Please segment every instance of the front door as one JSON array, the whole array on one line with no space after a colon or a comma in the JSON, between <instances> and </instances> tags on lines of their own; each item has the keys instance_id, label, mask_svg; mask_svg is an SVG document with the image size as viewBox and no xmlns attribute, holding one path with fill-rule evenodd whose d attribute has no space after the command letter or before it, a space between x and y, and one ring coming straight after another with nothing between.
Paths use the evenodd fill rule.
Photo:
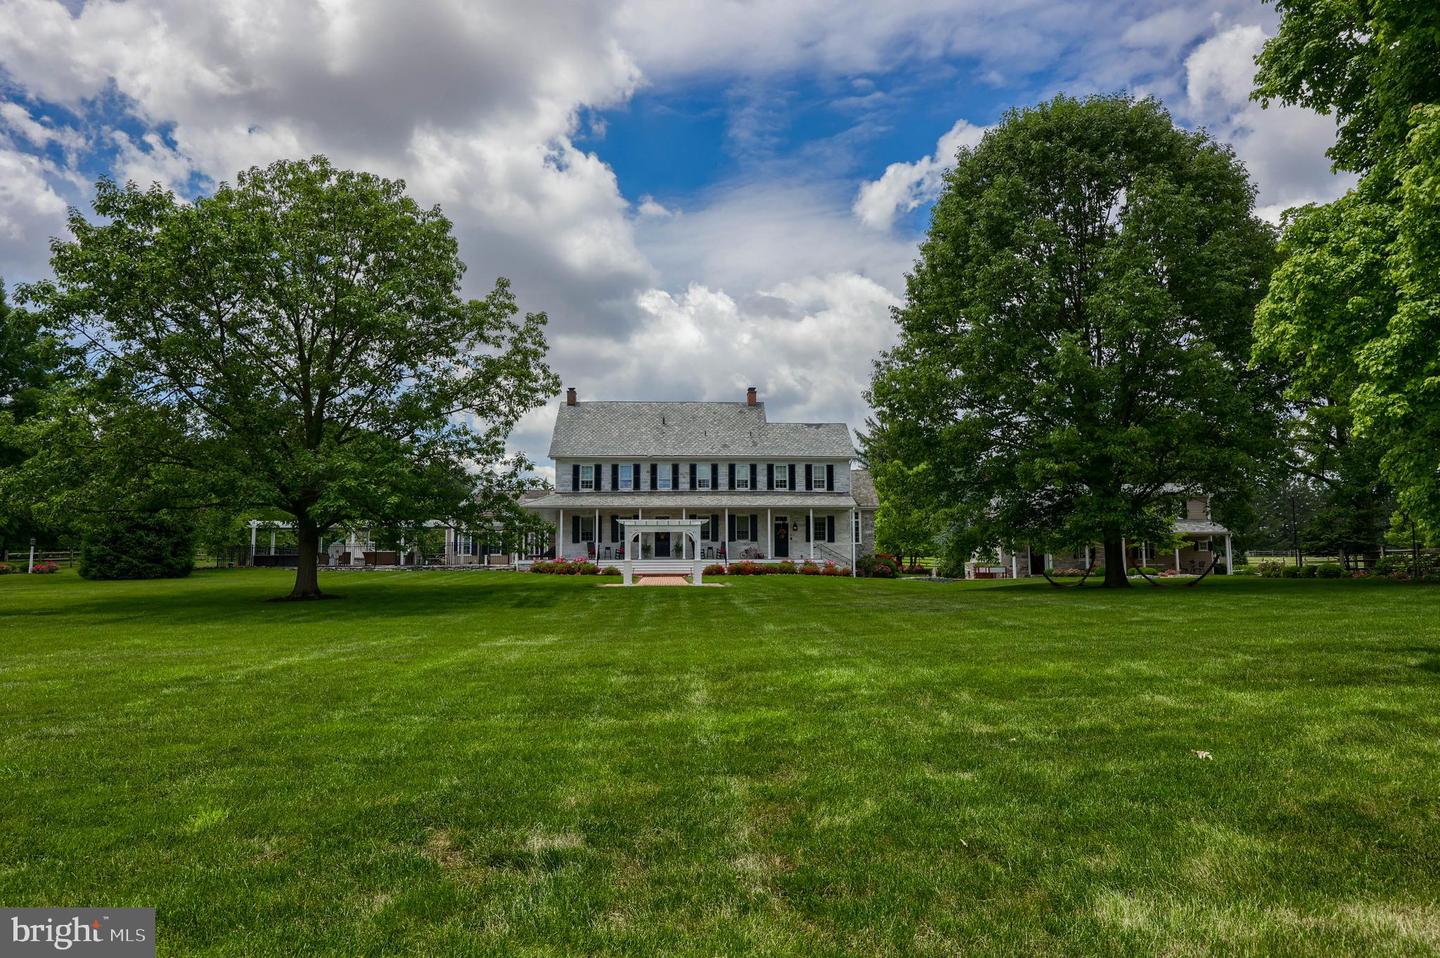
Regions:
<instances>
[{"instance_id":1,"label":"front door","mask_svg":"<svg viewBox=\"0 0 1440 958\"><path fill-rule=\"evenodd\" d=\"M788 548L789 524L787 517L781 516L775 518L774 535L774 558L784 559L789 557Z\"/></svg>"}]
</instances>

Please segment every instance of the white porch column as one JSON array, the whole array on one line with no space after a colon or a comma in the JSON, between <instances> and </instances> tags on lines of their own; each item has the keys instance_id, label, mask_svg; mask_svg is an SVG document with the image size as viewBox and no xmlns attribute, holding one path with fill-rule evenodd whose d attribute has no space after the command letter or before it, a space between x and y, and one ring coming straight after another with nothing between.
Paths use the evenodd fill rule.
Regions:
<instances>
[{"instance_id":1,"label":"white porch column","mask_svg":"<svg viewBox=\"0 0 1440 958\"><path fill-rule=\"evenodd\" d=\"M594 526L592 532L592 540L594 544L595 560L600 562L600 554L599 545L601 537L600 516L600 511L596 507L594 515Z\"/></svg>"},{"instance_id":2,"label":"white porch column","mask_svg":"<svg viewBox=\"0 0 1440 958\"><path fill-rule=\"evenodd\" d=\"M685 548L689 540L688 537L682 534L681 541L681 559L694 558L685 556ZM682 507L681 514L681 520L687 518L687 514L686 509Z\"/></svg>"},{"instance_id":3,"label":"white porch column","mask_svg":"<svg viewBox=\"0 0 1440 958\"><path fill-rule=\"evenodd\" d=\"M856 554L857 546L855 530L856 528L855 515L856 509L850 509L849 526L851 533L851 546L850 550L852 578L857 576L856 567ZM812 522L812 544L813 542L813 520Z\"/></svg>"},{"instance_id":4,"label":"white porch column","mask_svg":"<svg viewBox=\"0 0 1440 958\"><path fill-rule=\"evenodd\" d=\"M1086 568L1089 568L1091 561L1091 546L1087 543L1085 547L1085 551L1084 555Z\"/></svg>"},{"instance_id":5,"label":"white porch column","mask_svg":"<svg viewBox=\"0 0 1440 958\"><path fill-rule=\"evenodd\" d=\"M1018 553L1012 550L1011 569L1012 575L1012 579L1018 579Z\"/></svg>"},{"instance_id":6,"label":"white porch column","mask_svg":"<svg viewBox=\"0 0 1440 958\"><path fill-rule=\"evenodd\" d=\"M276 545L276 530L272 527L270 535L270 544L269 553L272 557L275 555Z\"/></svg>"},{"instance_id":7,"label":"white porch column","mask_svg":"<svg viewBox=\"0 0 1440 958\"><path fill-rule=\"evenodd\" d=\"M1180 570L1180 554L1181 550L1179 546L1176 546L1174 553L1174 567L1178 573Z\"/></svg>"},{"instance_id":8,"label":"white porch column","mask_svg":"<svg viewBox=\"0 0 1440 958\"><path fill-rule=\"evenodd\" d=\"M724 525L723 529L720 533L723 537L723 556L722 560L728 569L730 541L728 537L729 519L728 507L725 507L722 521Z\"/></svg>"},{"instance_id":9,"label":"white porch column","mask_svg":"<svg viewBox=\"0 0 1440 958\"><path fill-rule=\"evenodd\" d=\"M564 516L563 509L559 509L558 514L556 540L556 560L563 559Z\"/></svg>"},{"instance_id":10,"label":"white porch column","mask_svg":"<svg viewBox=\"0 0 1440 958\"><path fill-rule=\"evenodd\" d=\"M1231 535L1227 533L1225 538L1226 544L1226 575L1233 575L1233 562L1232 539Z\"/></svg>"},{"instance_id":11,"label":"white porch column","mask_svg":"<svg viewBox=\"0 0 1440 958\"><path fill-rule=\"evenodd\" d=\"M1121 543L1122 559L1122 563L1126 568L1128 574L1128 551L1126 543L1126 539L1122 537Z\"/></svg>"},{"instance_id":12,"label":"white porch column","mask_svg":"<svg viewBox=\"0 0 1440 958\"><path fill-rule=\"evenodd\" d=\"M816 533L814 521L814 511L812 507L809 511L809 538L809 559L813 562L814 558Z\"/></svg>"},{"instance_id":13,"label":"white porch column","mask_svg":"<svg viewBox=\"0 0 1440 958\"><path fill-rule=\"evenodd\" d=\"M256 554L256 542L258 525L258 521L252 520L250 523L251 538L250 536L250 555L252 563Z\"/></svg>"},{"instance_id":14,"label":"white porch column","mask_svg":"<svg viewBox=\"0 0 1440 958\"><path fill-rule=\"evenodd\" d=\"M771 513L771 509L767 508L766 512L767 522L767 544L766 557L773 560L773 521Z\"/></svg>"},{"instance_id":15,"label":"white porch column","mask_svg":"<svg viewBox=\"0 0 1440 958\"><path fill-rule=\"evenodd\" d=\"M405 564L406 540L404 535L402 534L400 541L399 564L402 568Z\"/></svg>"}]
</instances>

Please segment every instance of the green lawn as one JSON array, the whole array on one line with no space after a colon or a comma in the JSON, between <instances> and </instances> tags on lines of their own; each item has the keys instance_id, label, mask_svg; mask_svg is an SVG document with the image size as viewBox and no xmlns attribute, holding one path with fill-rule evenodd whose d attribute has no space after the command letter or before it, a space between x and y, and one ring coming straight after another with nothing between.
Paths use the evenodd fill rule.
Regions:
<instances>
[{"instance_id":1,"label":"green lawn","mask_svg":"<svg viewBox=\"0 0 1440 958\"><path fill-rule=\"evenodd\" d=\"M158 905L161 955L573 955L1435 954L1440 947L1440 589L1374 582L1208 579L1200 588L1056 591L1044 585L776 578L731 580L727 589L602 589L592 580L495 573L349 574L323 580L346 601L298 605L263 602L289 586L285 572L205 572L175 583L85 583L72 575L0 577L0 902L9 905Z\"/></svg>"}]
</instances>

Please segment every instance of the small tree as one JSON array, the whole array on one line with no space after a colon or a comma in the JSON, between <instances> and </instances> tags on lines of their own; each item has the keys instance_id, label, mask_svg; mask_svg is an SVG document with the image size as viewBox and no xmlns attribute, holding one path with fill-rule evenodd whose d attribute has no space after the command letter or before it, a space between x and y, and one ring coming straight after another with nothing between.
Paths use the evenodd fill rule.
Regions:
<instances>
[{"instance_id":1,"label":"small tree","mask_svg":"<svg viewBox=\"0 0 1440 958\"><path fill-rule=\"evenodd\" d=\"M142 501L163 487L174 505L278 510L294 521L300 559L291 599L318 598L317 561L321 536L341 522L395 524L431 518L472 519L514 511L526 461L506 453L505 439L518 418L557 390L558 382L545 363L544 314L517 317L515 301L503 278L483 301L458 295L464 269L450 223L437 208L423 209L405 194L403 182L333 168L324 156L255 168L188 205L157 186L147 190L100 181L94 205L101 223L71 212L72 240L52 243L54 280L30 285L23 295L86 345L92 380L52 403L49 423L30 435L36 449L50 441L67 452L52 456L51 508L94 506L100 483L109 494Z\"/></svg>"},{"instance_id":2,"label":"small tree","mask_svg":"<svg viewBox=\"0 0 1440 958\"><path fill-rule=\"evenodd\" d=\"M910 559L909 565L914 565L921 556L935 554L936 517L933 511L933 497L929 494L928 469L925 463L908 470L902 462L892 461L877 468L874 479L880 502L875 519L875 535L877 550Z\"/></svg>"},{"instance_id":3,"label":"small tree","mask_svg":"<svg viewBox=\"0 0 1440 958\"><path fill-rule=\"evenodd\" d=\"M896 311L901 342L879 362L869 395L878 416L867 447L872 461L891 459L932 468L936 502L965 532L947 536L952 552L984 542L1025 541L1056 546L1104 542L1107 587L1127 587L1122 539L1165 540L1181 497L1211 492L1221 506L1244 498L1277 433L1275 387L1263 371L1250 369L1251 316L1275 261L1273 232L1253 215L1254 189L1233 153L1201 134L1179 130L1157 103L1120 97L1058 98L1035 108L1011 113L974 148L961 149L946 179L902 307Z\"/></svg>"},{"instance_id":4,"label":"small tree","mask_svg":"<svg viewBox=\"0 0 1440 958\"><path fill-rule=\"evenodd\" d=\"M190 575L194 565L196 530L190 517L161 512L142 515L97 517L82 535L78 573L86 579L132 579L177 578Z\"/></svg>"}]
</instances>

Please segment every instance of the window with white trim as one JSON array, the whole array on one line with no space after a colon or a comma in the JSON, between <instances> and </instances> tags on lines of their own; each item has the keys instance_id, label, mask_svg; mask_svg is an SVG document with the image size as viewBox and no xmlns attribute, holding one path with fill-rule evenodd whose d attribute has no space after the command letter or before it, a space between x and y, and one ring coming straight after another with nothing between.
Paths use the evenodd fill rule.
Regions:
<instances>
[{"instance_id":1,"label":"window with white trim","mask_svg":"<svg viewBox=\"0 0 1440 958\"><path fill-rule=\"evenodd\" d=\"M622 490L631 490L635 487L634 465L629 463L624 463L619 465L619 488Z\"/></svg>"},{"instance_id":2,"label":"window with white trim","mask_svg":"<svg viewBox=\"0 0 1440 958\"><path fill-rule=\"evenodd\" d=\"M859 544L861 536L861 518L859 510L855 510L852 514L853 518L852 535L852 542Z\"/></svg>"},{"instance_id":3,"label":"window with white trim","mask_svg":"<svg viewBox=\"0 0 1440 958\"><path fill-rule=\"evenodd\" d=\"M815 491L826 491L826 468L825 464L812 464L812 489Z\"/></svg>"},{"instance_id":4,"label":"window with white trim","mask_svg":"<svg viewBox=\"0 0 1440 958\"><path fill-rule=\"evenodd\" d=\"M697 463L694 468L696 469L695 480L695 487L699 490L711 490L711 471L709 463Z\"/></svg>"},{"instance_id":5,"label":"window with white trim","mask_svg":"<svg viewBox=\"0 0 1440 958\"><path fill-rule=\"evenodd\" d=\"M672 490L671 477L672 479L671 464L662 462L656 464L656 490Z\"/></svg>"},{"instance_id":6,"label":"window with white trim","mask_svg":"<svg viewBox=\"0 0 1440 958\"><path fill-rule=\"evenodd\" d=\"M581 465L580 470L580 490L593 490L595 487L595 478L594 473L595 467L592 463L588 465Z\"/></svg>"},{"instance_id":7,"label":"window with white trim","mask_svg":"<svg viewBox=\"0 0 1440 958\"><path fill-rule=\"evenodd\" d=\"M735 463L735 490L750 490L750 465L747 463Z\"/></svg>"},{"instance_id":8,"label":"window with white trim","mask_svg":"<svg viewBox=\"0 0 1440 958\"><path fill-rule=\"evenodd\" d=\"M748 514L740 514L735 517L735 528L736 532L735 537L736 541L752 541L750 522L750 518ZM738 472L737 474L737 484L738 482Z\"/></svg>"},{"instance_id":9,"label":"window with white trim","mask_svg":"<svg viewBox=\"0 0 1440 958\"><path fill-rule=\"evenodd\" d=\"M789 490L789 477L788 464L784 463L773 463L774 479L773 490Z\"/></svg>"}]
</instances>

